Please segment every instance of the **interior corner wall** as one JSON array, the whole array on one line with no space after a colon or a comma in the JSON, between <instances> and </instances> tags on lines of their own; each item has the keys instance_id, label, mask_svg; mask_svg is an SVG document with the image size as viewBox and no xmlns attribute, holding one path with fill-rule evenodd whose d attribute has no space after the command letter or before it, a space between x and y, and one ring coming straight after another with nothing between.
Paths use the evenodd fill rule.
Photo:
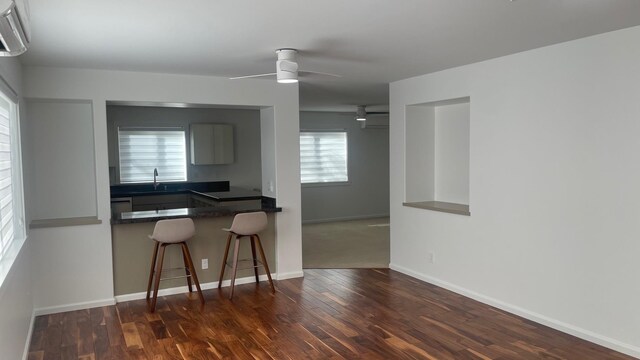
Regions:
<instances>
[{"instance_id":1,"label":"interior corner wall","mask_svg":"<svg viewBox=\"0 0 640 360\"><path fill-rule=\"evenodd\" d=\"M0 262L0 266L8 266L7 260L12 262L5 277L0 283L0 359L18 359L23 358L30 338L30 327L32 323L33 308L31 274L32 274L31 265L32 261L29 237L23 242L17 242L13 245L22 245L15 253L15 257L10 259L6 255ZM24 132L24 114L21 107L22 103L22 68L17 58L0 58L0 76L3 82L17 93L19 98L19 105L21 132ZM28 201L28 194L25 193L25 202ZM22 139L23 148L26 140ZM22 178L26 181L27 173Z\"/></svg>"},{"instance_id":2,"label":"interior corner wall","mask_svg":"<svg viewBox=\"0 0 640 360\"><path fill-rule=\"evenodd\" d=\"M360 123L354 120L354 114L327 112L300 112L300 131L311 130L346 130L348 135L348 173L349 181L345 184L302 185L302 220L306 223L388 216L389 212L389 132L387 128L361 129Z\"/></svg>"},{"instance_id":3,"label":"interior corner wall","mask_svg":"<svg viewBox=\"0 0 640 360\"><path fill-rule=\"evenodd\" d=\"M640 27L634 27L392 83L390 88L391 108L391 264L392 268L575 335L635 356L640 356L640 283L637 279L640 231L640 169L638 157L640 150ZM405 183L405 125L404 110L407 105L469 96L472 100L470 127L470 217L402 206ZM428 252L435 254L436 263L425 261Z\"/></svg>"},{"instance_id":4,"label":"interior corner wall","mask_svg":"<svg viewBox=\"0 0 640 360\"><path fill-rule=\"evenodd\" d=\"M435 186L434 196L436 201L441 201L462 204L469 204L469 127L470 107L469 103L458 104L435 107L435 163L434 167L435 181Z\"/></svg>"},{"instance_id":5,"label":"interior corner wall","mask_svg":"<svg viewBox=\"0 0 640 360\"><path fill-rule=\"evenodd\" d=\"M403 109L406 113L407 130L405 134L405 140L403 144L407 154L404 167L406 172L405 176L406 182L404 193L403 201L410 202L414 202L431 201L435 200L435 177L434 173L435 165L435 109L431 106L417 106L407 106Z\"/></svg>"},{"instance_id":6,"label":"interior corner wall","mask_svg":"<svg viewBox=\"0 0 640 360\"><path fill-rule=\"evenodd\" d=\"M98 216L103 224L31 230L34 294L36 313L46 313L98 306L114 301L110 215L110 199L106 107L106 101L118 101L164 103L181 103L268 107L274 107L273 138L261 140L271 142L277 161L272 164L276 167L266 172L273 184L278 206L283 207L283 212L276 215L277 249L278 271L289 277L302 277L301 225L298 135L299 115L298 86L258 80L234 81L218 77L99 70L34 67L24 67L24 97L52 99L83 99L92 101L93 110Z\"/></svg>"}]
</instances>

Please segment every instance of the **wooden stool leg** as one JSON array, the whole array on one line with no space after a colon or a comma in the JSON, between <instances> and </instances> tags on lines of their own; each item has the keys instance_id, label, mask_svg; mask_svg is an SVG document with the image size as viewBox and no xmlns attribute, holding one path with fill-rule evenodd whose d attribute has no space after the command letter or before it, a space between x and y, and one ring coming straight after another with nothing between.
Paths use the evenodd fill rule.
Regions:
<instances>
[{"instance_id":1,"label":"wooden stool leg","mask_svg":"<svg viewBox=\"0 0 640 360\"><path fill-rule=\"evenodd\" d=\"M193 292L192 287L191 271L184 251L183 249L182 253L183 257L183 261L185 268L185 274L187 279L188 289L190 293Z\"/></svg>"},{"instance_id":2,"label":"wooden stool leg","mask_svg":"<svg viewBox=\"0 0 640 360\"><path fill-rule=\"evenodd\" d=\"M186 245L186 241L181 243L183 253L187 261L190 272L197 289L198 295L202 304L204 304L204 299L200 286L197 276L187 244Z\"/></svg>"},{"instance_id":3,"label":"wooden stool leg","mask_svg":"<svg viewBox=\"0 0 640 360\"><path fill-rule=\"evenodd\" d=\"M255 236L255 237L259 250L263 263L269 282L273 293L275 293L275 288L271 277L270 270L268 266L267 260L264 253L263 248L261 244L260 238L256 233L256 235L252 235L252 237Z\"/></svg>"},{"instance_id":4,"label":"wooden stool leg","mask_svg":"<svg viewBox=\"0 0 640 360\"><path fill-rule=\"evenodd\" d=\"M259 283L259 279L258 270L257 266L258 266L256 254L255 242L253 236L250 236L251 249L252 253L253 264L254 268L253 267L256 283Z\"/></svg>"},{"instance_id":5,"label":"wooden stool leg","mask_svg":"<svg viewBox=\"0 0 640 360\"><path fill-rule=\"evenodd\" d=\"M232 237L233 236L230 232L227 238L226 248L225 250L221 268L219 280L218 287L220 290L222 284L227 260Z\"/></svg>"},{"instance_id":6,"label":"wooden stool leg","mask_svg":"<svg viewBox=\"0 0 640 360\"><path fill-rule=\"evenodd\" d=\"M152 301L150 307L150 312L154 313L157 300L158 293L160 280L162 273L163 261L165 252L166 244L160 245L159 260L157 263L155 274L155 283Z\"/></svg>"},{"instance_id":7,"label":"wooden stool leg","mask_svg":"<svg viewBox=\"0 0 640 360\"><path fill-rule=\"evenodd\" d=\"M156 262L158 252L158 248L159 244L157 241L154 241L154 249L152 254L151 265L148 283L146 298L147 301L150 297L150 293L152 285Z\"/></svg>"},{"instance_id":8,"label":"wooden stool leg","mask_svg":"<svg viewBox=\"0 0 640 360\"><path fill-rule=\"evenodd\" d=\"M235 281L237 272L238 262L239 250L240 240L241 236L236 236L234 250L233 258L232 273L231 281L230 288L231 286L229 298L230 299L233 297Z\"/></svg>"}]
</instances>

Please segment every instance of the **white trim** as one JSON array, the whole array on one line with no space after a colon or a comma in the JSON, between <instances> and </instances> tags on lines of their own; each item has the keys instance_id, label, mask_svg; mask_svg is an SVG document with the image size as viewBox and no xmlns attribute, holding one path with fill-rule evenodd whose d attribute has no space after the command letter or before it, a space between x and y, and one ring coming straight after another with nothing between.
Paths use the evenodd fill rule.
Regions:
<instances>
[{"instance_id":1,"label":"white trim","mask_svg":"<svg viewBox=\"0 0 640 360\"><path fill-rule=\"evenodd\" d=\"M280 273L276 275L277 280L284 280L288 279L304 277L304 271L301 270L301 271L290 272L286 273Z\"/></svg>"},{"instance_id":2,"label":"white trim","mask_svg":"<svg viewBox=\"0 0 640 360\"><path fill-rule=\"evenodd\" d=\"M320 219L304 220L302 223L303 225L308 224L326 223L329 222L343 221L360 220L376 218L388 217L391 215L388 213L384 214L379 214L363 215L351 216L332 218Z\"/></svg>"},{"instance_id":3,"label":"white trim","mask_svg":"<svg viewBox=\"0 0 640 360\"><path fill-rule=\"evenodd\" d=\"M38 316L51 314L71 311L87 309L98 307L115 305L116 302L114 298L105 299L85 302L75 303L65 305L40 308L34 309L35 316Z\"/></svg>"},{"instance_id":4,"label":"white trim","mask_svg":"<svg viewBox=\"0 0 640 360\"><path fill-rule=\"evenodd\" d=\"M36 314L35 316L35 311L32 311L32 312L29 329L28 330L26 341L24 347L22 359L26 360L28 359L29 349L33 333L35 322Z\"/></svg>"},{"instance_id":5,"label":"white trim","mask_svg":"<svg viewBox=\"0 0 640 360\"><path fill-rule=\"evenodd\" d=\"M146 292L139 292L137 293L133 293L121 295L116 295L115 298L117 303L135 300L146 299ZM158 292L158 296L167 296L180 294L188 292L188 288L186 285L177 287L161 289ZM218 288L218 281L205 283L200 283L201 291ZM236 285L251 283L255 282L255 278L251 276L249 277L237 278L235 282ZM223 287L230 287L230 280L224 280L222 284ZM259 277L260 281L265 281L268 279L266 275L260 275ZM275 278L276 274L271 274L272 278Z\"/></svg>"},{"instance_id":6,"label":"white trim","mask_svg":"<svg viewBox=\"0 0 640 360\"><path fill-rule=\"evenodd\" d=\"M588 341L620 352L630 356L640 358L640 347L625 343L593 332L522 308L476 292L421 273L416 272L407 268L394 264L390 264L390 269L443 288L514 314L535 322Z\"/></svg>"}]
</instances>

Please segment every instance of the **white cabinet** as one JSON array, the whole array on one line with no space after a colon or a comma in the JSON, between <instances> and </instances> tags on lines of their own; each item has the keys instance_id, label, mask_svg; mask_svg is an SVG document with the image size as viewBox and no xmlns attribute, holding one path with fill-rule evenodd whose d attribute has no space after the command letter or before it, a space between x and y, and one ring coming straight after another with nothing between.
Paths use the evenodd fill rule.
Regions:
<instances>
[{"instance_id":1,"label":"white cabinet","mask_svg":"<svg viewBox=\"0 0 640 360\"><path fill-rule=\"evenodd\" d=\"M196 165L230 164L234 162L234 152L233 129L232 125L210 124L191 124L190 129L190 146L191 164Z\"/></svg>"}]
</instances>

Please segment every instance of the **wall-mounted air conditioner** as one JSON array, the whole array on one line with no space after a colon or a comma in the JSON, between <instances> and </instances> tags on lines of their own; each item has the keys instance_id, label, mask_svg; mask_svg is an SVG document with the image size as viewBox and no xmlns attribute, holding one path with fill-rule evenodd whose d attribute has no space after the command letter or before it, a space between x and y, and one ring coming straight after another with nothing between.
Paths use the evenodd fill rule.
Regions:
<instances>
[{"instance_id":1,"label":"wall-mounted air conditioner","mask_svg":"<svg viewBox=\"0 0 640 360\"><path fill-rule=\"evenodd\" d=\"M24 53L27 49L29 42L29 38L27 26L28 24L28 10L26 0L21 1L18 6L14 0L0 0L0 56L16 56Z\"/></svg>"},{"instance_id":2,"label":"wall-mounted air conditioner","mask_svg":"<svg viewBox=\"0 0 640 360\"><path fill-rule=\"evenodd\" d=\"M389 114L380 115L372 116L368 115L366 121L361 121L361 129L389 129Z\"/></svg>"}]
</instances>

